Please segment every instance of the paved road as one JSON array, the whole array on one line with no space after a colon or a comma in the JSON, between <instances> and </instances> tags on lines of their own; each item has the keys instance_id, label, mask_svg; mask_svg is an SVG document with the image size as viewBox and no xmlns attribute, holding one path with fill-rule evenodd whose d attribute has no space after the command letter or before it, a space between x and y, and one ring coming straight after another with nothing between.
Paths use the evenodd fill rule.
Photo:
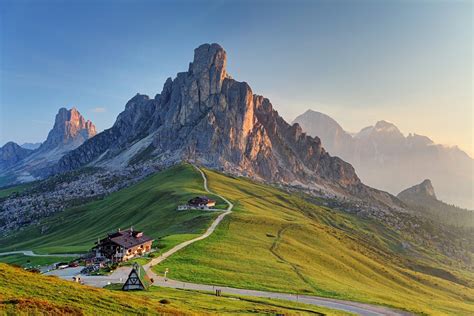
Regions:
<instances>
[{"instance_id":1,"label":"paved road","mask_svg":"<svg viewBox=\"0 0 474 316\"><path fill-rule=\"evenodd\" d=\"M193 165L201 174L204 182L204 188L206 192L218 196L228 204L228 208L224 213L220 214L203 235L194 239L185 242L176 246L164 254L148 263L144 268L147 273L154 281L153 285L182 289L187 289L213 292L217 289L221 289L221 293L267 298L279 299L293 301L345 311L365 316L376 316L385 315L389 316L400 315L407 315L409 314L384 307L348 301L324 298L313 296L290 294L251 290L209 285L189 283L164 278L155 274L151 269L151 267L163 261L170 256L190 244L207 237L214 232L216 227L226 215L232 212L233 204L224 197L215 193L210 191L207 184L207 178L201 169ZM120 272L117 276L121 275L124 272Z\"/></svg>"},{"instance_id":2,"label":"paved road","mask_svg":"<svg viewBox=\"0 0 474 316\"><path fill-rule=\"evenodd\" d=\"M78 257L82 255L80 254L36 254L32 251L30 250L27 250L23 251L16 251L4 252L0 253L0 256L7 255L18 254L22 254L26 256L41 257Z\"/></svg>"},{"instance_id":3,"label":"paved road","mask_svg":"<svg viewBox=\"0 0 474 316\"><path fill-rule=\"evenodd\" d=\"M389 316L408 315L410 314L384 307L348 301L325 298L313 296L281 293L233 288L229 287L198 284L184 282L167 279L166 281L163 277L158 277L154 279L154 285L165 287L213 292L218 289L223 293L227 294L266 298L278 299L303 303L317 306L321 306L353 313L365 316L376 316L385 315Z\"/></svg>"},{"instance_id":4,"label":"paved road","mask_svg":"<svg viewBox=\"0 0 474 316\"><path fill-rule=\"evenodd\" d=\"M223 213L218 216L204 234L198 237L180 244L174 247L160 256L151 260L144 268L148 275L154 279L154 285L180 289L187 289L213 292L218 288L224 294L240 295L265 298L279 299L298 302L312 305L325 307L349 312L365 316L378 316L385 315L389 316L402 315L411 315L408 313L395 310L385 307L366 304L349 301L332 299L313 296L252 290L210 285L189 283L164 278L155 274L151 269L151 267L163 261L173 254L187 246L195 242L206 238L213 233L215 229L225 216L231 213L234 205L224 197L208 190L207 179L203 171L196 166L193 166L200 172L204 182L204 189L209 193L218 196L228 204L228 208ZM120 267L114 271L111 275L105 276L88 276L80 275L84 284L97 287L103 287L112 283L123 283L126 279L132 267ZM82 267L51 271L45 274L54 275L72 281L72 277L78 275ZM78 256L73 254L59 255L37 255L30 251L15 251L17 252L0 253L0 255L22 253L26 255L39 256Z\"/></svg>"},{"instance_id":5,"label":"paved road","mask_svg":"<svg viewBox=\"0 0 474 316\"><path fill-rule=\"evenodd\" d=\"M212 234L217 226L223 219L227 215L231 213L233 208L233 204L228 200L224 197L218 194L211 192L208 188L207 179L204 173L201 169L194 165L193 165L196 170L200 172L204 182L204 187L205 191L211 194L218 196L228 204L228 206L226 210L216 218L210 226L203 235L179 244L169 250L158 257L153 259L147 264L143 266L151 278L155 278L156 276L150 268L155 265L163 261L178 251L193 243L206 238Z\"/></svg>"}]
</instances>

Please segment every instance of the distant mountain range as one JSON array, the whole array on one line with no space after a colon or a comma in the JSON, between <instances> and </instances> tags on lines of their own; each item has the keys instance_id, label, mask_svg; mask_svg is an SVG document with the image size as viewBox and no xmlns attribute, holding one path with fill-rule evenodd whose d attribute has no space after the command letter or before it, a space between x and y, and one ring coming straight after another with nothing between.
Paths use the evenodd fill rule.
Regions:
<instances>
[{"instance_id":1,"label":"distant mountain range","mask_svg":"<svg viewBox=\"0 0 474 316\"><path fill-rule=\"evenodd\" d=\"M85 120L76 108L69 109L61 108L56 116L53 128L50 131L46 140L37 147L35 144L26 146L34 149L27 149L13 142L9 142L0 148L0 170L1 184L3 185L34 180L39 179L50 173L50 169L65 153L78 147L85 141L92 137L96 134L95 126L91 121Z\"/></svg>"},{"instance_id":2,"label":"distant mountain range","mask_svg":"<svg viewBox=\"0 0 474 316\"><path fill-rule=\"evenodd\" d=\"M309 110L292 121L301 125L303 130L312 136L319 136L324 148L330 153L340 157L353 165L364 183L395 194L408 187L425 179L431 179L435 184L441 199L467 208L474 209L473 179L474 175L474 160L457 147L449 147L436 144L428 137L410 133L406 138L394 124L384 121L379 121L375 125L364 128L359 132L353 135L347 132L332 118L320 112Z\"/></svg>"}]
</instances>

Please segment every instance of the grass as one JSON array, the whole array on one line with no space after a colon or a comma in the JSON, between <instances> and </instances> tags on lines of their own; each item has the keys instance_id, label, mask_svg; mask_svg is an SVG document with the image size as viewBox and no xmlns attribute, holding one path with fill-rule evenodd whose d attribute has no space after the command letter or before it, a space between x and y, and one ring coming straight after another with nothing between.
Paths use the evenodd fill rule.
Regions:
<instances>
[{"instance_id":1,"label":"grass","mask_svg":"<svg viewBox=\"0 0 474 316\"><path fill-rule=\"evenodd\" d=\"M0 188L0 198L4 198L9 196L14 193L20 193L24 191L34 185L33 183L26 183L17 185L13 186L10 186L2 188Z\"/></svg>"},{"instance_id":2,"label":"grass","mask_svg":"<svg viewBox=\"0 0 474 316\"><path fill-rule=\"evenodd\" d=\"M0 256L0 262L16 265L24 267L38 267L42 266L49 265L60 262L69 262L74 258L70 257L60 257L56 256L46 257L42 257L26 256L22 254L14 254L8 255Z\"/></svg>"},{"instance_id":3,"label":"grass","mask_svg":"<svg viewBox=\"0 0 474 316\"><path fill-rule=\"evenodd\" d=\"M465 315L474 313L474 278L472 272L441 264L437 261L440 255L414 247L408 251L400 246L404 239L398 233L374 222L309 203L303 196L288 193L272 187L206 170L210 189L230 199L235 205L234 212L226 217L211 236L185 248L154 268L159 274L169 267L168 277L179 280L244 288L317 295L390 306L420 314L439 315ZM162 251L202 233L217 214L212 212L193 211L177 212L176 206L193 196L203 194L201 177L191 166L181 165L159 173L134 186L113 194L102 200L71 209L43 221L39 226L28 228L11 237L0 240L0 251L19 249L61 253L79 252L89 249L97 238L108 231L132 225L157 239ZM226 206L220 198L212 197L217 199L221 209ZM41 227L47 227L46 234L40 234Z\"/></svg>"},{"instance_id":4,"label":"grass","mask_svg":"<svg viewBox=\"0 0 474 316\"><path fill-rule=\"evenodd\" d=\"M132 226L137 230L142 230L148 235L157 239L160 238L165 250L184 240L192 238L206 229L218 213L194 210L184 211L176 211L177 205L185 202L196 195L206 194L202 186L202 178L192 167L181 165L156 174L129 188L113 193L102 200L91 202L84 205L72 208L41 221L39 225L29 227L11 236L0 240L0 252L12 250L33 250L39 253L78 253L88 251L97 239L119 228L127 228ZM217 197L210 196L218 201L219 208L227 205Z\"/></svg>"},{"instance_id":5,"label":"grass","mask_svg":"<svg viewBox=\"0 0 474 316\"><path fill-rule=\"evenodd\" d=\"M208 293L162 288L154 288L150 291L142 292L125 292L109 289L98 289L59 279L55 277L39 275L0 263L0 313L10 315L107 315L192 315L215 314L244 314L325 315L349 315L349 314L328 309L275 300L240 297L217 297Z\"/></svg>"},{"instance_id":6,"label":"grass","mask_svg":"<svg viewBox=\"0 0 474 316\"><path fill-rule=\"evenodd\" d=\"M395 232L373 222L367 221L339 212L314 205L297 196L288 194L272 187L254 183L245 179L232 178L207 170L210 189L230 199L235 205L234 211L218 227L214 234L202 241L189 246L154 268L160 274L168 267L170 278L193 282L274 291L303 293L391 306L421 314L439 315L452 314L472 314L474 310L473 274L454 270L451 272L464 280L464 284L449 281L431 274L414 271L405 265L407 255L401 252L401 237Z\"/></svg>"}]
</instances>

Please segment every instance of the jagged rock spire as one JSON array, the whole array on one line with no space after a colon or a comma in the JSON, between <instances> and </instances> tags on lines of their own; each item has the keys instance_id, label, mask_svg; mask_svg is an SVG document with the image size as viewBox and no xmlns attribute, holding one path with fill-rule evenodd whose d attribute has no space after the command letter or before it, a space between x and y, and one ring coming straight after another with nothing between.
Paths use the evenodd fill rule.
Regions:
<instances>
[{"instance_id":1,"label":"jagged rock spire","mask_svg":"<svg viewBox=\"0 0 474 316\"><path fill-rule=\"evenodd\" d=\"M41 150L50 149L57 147L65 147L69 146L74 148L82 144L86 140L96 135L96 129L94 125L91 121L85 119L75 107L70 109L60 108L55 118L55 123L46 140L40 147Z\"/></svg>"}]
</instances>

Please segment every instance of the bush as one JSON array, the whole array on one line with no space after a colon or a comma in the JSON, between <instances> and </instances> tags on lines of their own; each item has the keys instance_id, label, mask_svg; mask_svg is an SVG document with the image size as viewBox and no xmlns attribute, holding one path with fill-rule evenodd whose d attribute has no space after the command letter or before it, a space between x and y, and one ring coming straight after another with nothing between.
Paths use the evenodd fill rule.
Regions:
<instances>
[{"instance_id":1,"label":"bush","mask_svg":"<svg viewBox=\"0 0 474 316\"><path fill-rule=\"evenodd\" d=\"M167 299L161 299L159 302L162 304L170 304L170 301Z\"/></svg>"}]
</instances>

